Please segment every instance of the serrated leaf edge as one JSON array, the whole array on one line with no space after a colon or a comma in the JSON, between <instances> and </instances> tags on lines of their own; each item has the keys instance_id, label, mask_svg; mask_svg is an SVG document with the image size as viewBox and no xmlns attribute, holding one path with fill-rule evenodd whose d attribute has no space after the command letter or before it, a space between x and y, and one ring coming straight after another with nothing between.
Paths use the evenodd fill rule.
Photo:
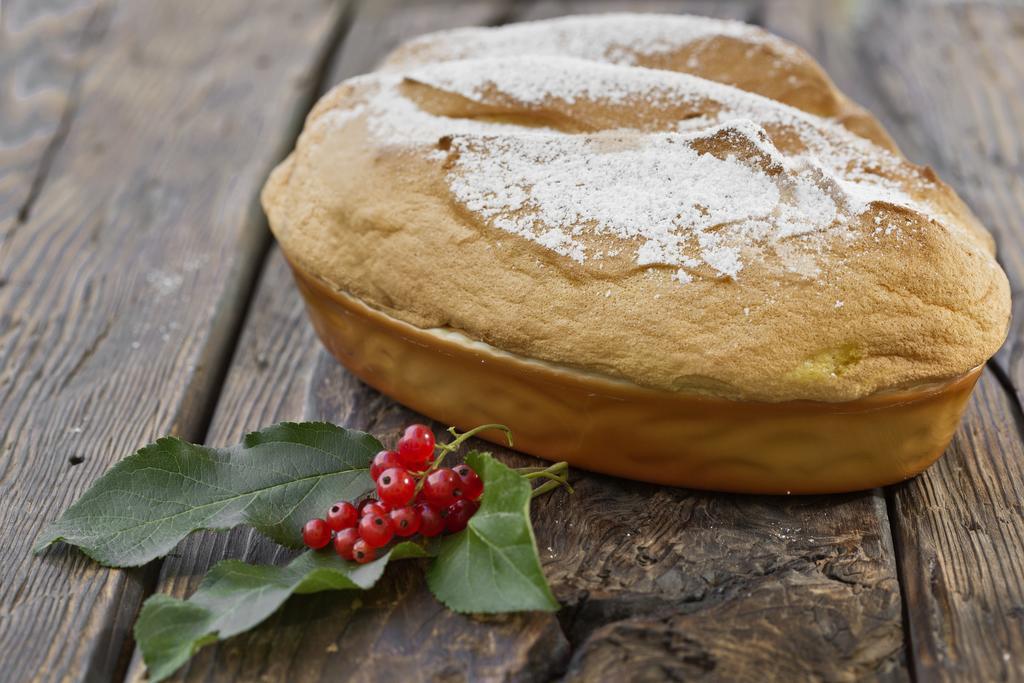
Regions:
<instances>
[{"instance_id":1,"label":"serrated leaf edge","mask_svg":"<svg viewBox=\"0 0 1024 683\"><path fill-rule=\"evenodd\" d=\"M543 566L540 560L535 536L529 514L530 497L526 497L522 510L527 522L527 529L531 545L544 579L543 589L538 587L516 567L514 563L508 562L534 588L539 592L538 597L547 604L542 607L538 606L529 610L507 610L495 609L465 610L453 605L435 591L433 575L438 559L433 560L425 578L428 586L435 598L451 611L462 614L497 614L521 611L530 611L553 612L558 611L561 607L551 590L543 571ZM471 517L467 529L447 537L455 541L472 530L476 531L476 536L490 548L495 548L494 544L487 541L483 534L476 530ZM471 451L466 457L467 462L471 459L488 459L503 465L499 460L489 453L485 452ZM515 513L504 512L502 513L491 513L491 515L511 515ZM506 557L502 552L501 557Z\"/></svg>"},{"instance_id":2,"label":"serrated leaf edge","mask_svg":"<svg viewBox=\"0 0 1024 683\"><path fill-rule=\"evenodd\" d=\"M308 554L325 551L307 551L283 566L269 565L253 565L234 559L222 560L208 572L193 595L184 600L170 595L159 593L152 595L143 603L139 618L133 628L133 635L143 653L143 659L150 671L150 683L157 683L171 675L187 662L194 654L207 645L220 641L220 630L215 630L202 634L191 643L188 656L178 664L173 659L168 665L172 669L155 671L151 668L151 660L147 660L145 642L138 631L142 616L148 605L157 607L175 605L188 605L194 596L211 585L210 575L219 567L230 565L242 565L248 567L276 567L283 572ZM414 542L405 541L395 546L384 555L373 562L363 565L338 560L341 566L350 568L353 573L376 567L381 568L372 581L360 583L352 579L348 572L343 573L344 578L353 584L355 588L327 588L315 591L301 591L297 590L314 574L320 572L341 572L331 567L315 567L281 589L285 594L274 610L275 613L291 596L298 594L309 594L331 590L368 590L376 585L395 554L400 553L393 561L428 557L431 550ZM229 638L256 627L270 617L271 612L264 619L253 624L247 629L233 633ZM210 611L203 606L192 605L196 609Z\"/></svg>"},{"instance_id":3,"label":"serrated leaf edge","mask_svg":"<svg viewBox=\"0 0 1024 683\"><path fill-rule=\"evenodd\" d=\"M293 421L282 421L257 430L247 432L238 443L225 447L213 447L192 443L178 436L163 436L143 446L115 463L98 477L61 515L58 519L47 523L36 537L31 550L32 554L39 555L55 543L67 540L63 534L54 534L54 528L91 490L98 481L127 467L148 449L174 444L205 449L225 451L230 454L252 448L259 444L249 445L251 437L283 427L309 427L330 430L341 429L359 441L366 441L368 446L378 450L384 447L372 434L359 430L349 429L324 421L297 422ZM126 568L143 566L153 559L137 562L113 562L83 546L74 544L77 549L94 561L105 566ZM232 497L212 502L169 516L170 518L202 508L233 501L259 491L247 491ZM283 538L276 538L267 534L261 534L283 546L295 549L303 546ZM322 478L330 475L318 475L292 480L263 490L289 485L308 479ZM233 527L210 526L194 529L190 534L200 530L223 531ZM335 454L315 446L300 444L303 446L330 456ZM262 444L287 443L293 444L297 442L278 439L263 441ZM369 467L351 469L346 472L369 472ZM130 527L136 529L152 521Z\"/></svg>"}]
</instances>

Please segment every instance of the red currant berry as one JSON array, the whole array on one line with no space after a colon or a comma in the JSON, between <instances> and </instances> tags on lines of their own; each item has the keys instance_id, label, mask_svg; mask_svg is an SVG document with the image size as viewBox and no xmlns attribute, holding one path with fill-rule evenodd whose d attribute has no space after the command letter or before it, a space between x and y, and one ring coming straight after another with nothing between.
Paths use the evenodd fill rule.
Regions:
<instances>
[{"instance_id":1,"label":"red currant berry","mask_svg":"<svg viewBox=\"0 0 1024 683\"><path fill-rule=\"evenodd\" d=\"M464 499L459 499L446 508L444 513L445 529L448 533L454 533L465 529L469 520L476 511L478 506L475 502Z\"/></svg>"},{"instance_id":2,"label":"red currant berry","mask_svg":"<svg viewBox=\"0 0 1024 683\"><path fill-rule=\"evenodd\" d=\"M371 513L363 516L360 521L358 529L360 537L373 547L381 547L387 544L392 538L394 534L394 530L390 518L387 514L377 514Z\"/></svg>"},{"instance_id":3,"label":"red currant berry","mask_svg":"<svg viewBox=\"0 0 1024 683\"><path fill-rule=\"evenodd\" d=\"M335 535L333 543L335 552L342 558L349 561L355 560L353 551L354 545L359 539L359 534L357 529L353 527L349 527L340 531Z\"/></svg>"},{"instance_id":4,"label":"red currant berry","mask_svg":"<svg viewBox=\"0 0 1024 683\"><path fill-rule=\"evenodd\" d=\"M356 562L363 564L373 561L376 557L376 548L367 543L365 539L360 538L353 545L353 556Z\"/></svg>"},{"instance_id":5,"label":"red currant berry","mask_svg":"<svg viewBox=\"0 0 1024 683\"><path fill-rule=\"evenodd\" d=\"M346 501L341 501L336 503L329 509L326 521L330 528L336 532L345 529L353 527L358 523L358 513L356 507Z\"/></svg>"},{"instance_id":6,"label":"red currant berry","mask_svg":"<svg viewBox=\"0 0 1024 683\"><path fill-rule=\"evenodd\" d=\"M377 481L377 494L381 501L393 509L408 505L412 500L416 492L416 482L406 469L399 467L392 467L382 473Z\"/></svg>"},{"instance_id":7,"label":"red currant berry","mask_svg":"<svg viewBox=\"0 0 1024 683\"><path fill-rule=\"evenodd\" d=\"M425 478L422 489L426 501L439 508L447 507L455 501L457 487L460 482L455 473L450 468L441 468L431 473Z\"/></svg>"},{"instance_id":8,"label":"red currant berry","mask_svg":"<svg viewBox=\"0 0 1024 683\"><path fill-rule=\"evenodd\" d=\"M445 525L445 521L438 510L432 506L426 503L417 503L414 507L420 519L419 533L426 537L433 537L439 535L444 529Z\"/></svg>"},{"instance_id":9,"label":"red currant berry","mask_svg":"<svg viewBox=\"0 0 1024 683\"><path fill-rule=\"evenodd\" d=\"M387 506L380 501L372 499L367 499L362 501L357 508L358 515L360 519L367 514L372 514L385 515L389 512Z\"/></svg>"},{"instance_id":10,"label":"red currant berry","mask_svg":"<svg viewBox=\"0 0 1024 683\"><path fill-rule=\"evenodd\" d=\"M320 549L326 546L331 540L331 530L326 521L322 519L316 518L307 522L303 528L302 533L304 544L313 549Z\"/></svg>"},{"instance_id":11,"label":"red currant berry","mask_svg":"<svg viewBox=\"0 0 1024 683\"><path fill-rule=\"evenodd\" d=\"M432 431L425 425L415 424L408 427L399 441L397 449L401 463L408 469L414 471L422 471L428 466L433 458L435 445L435 438Z\"/></svg>"},{"instance_id":12,"label":"red currant berry","mask_svg":"<svg viewBox=\"0 0 1024 683\"><path fill-rule=\"evenodd\" d=\"M469 500L475 500L479 499L483 492L483 482L474 470L467 465L463 464L453 469L460 482L458 487L461 492L461 496Z\"/></svg>"},{"instance_id":13,"label":"red currant berry","mask_svg":"<svg viewBox=\"0 0 1024 683\"><path fill-rule=\"evenodd\" d=\"M401 507L390 512L389 515L395 535L402 537L411 537L419 531L421 523L420 517L417 511L412 507Z\"/></svg>"},{"instance_id":14,"label":"red currant berry","mask_svg":"<svg viewBox=\"0 0 1024 683\"><path fill-rule=\"evenodd\" d=\"M370 475L372 480L376 482L382 472L390 468L402 466L398 453L390 450L384 450L377 453L373 459L370 469Z\"/></svg>"}]
</instances>

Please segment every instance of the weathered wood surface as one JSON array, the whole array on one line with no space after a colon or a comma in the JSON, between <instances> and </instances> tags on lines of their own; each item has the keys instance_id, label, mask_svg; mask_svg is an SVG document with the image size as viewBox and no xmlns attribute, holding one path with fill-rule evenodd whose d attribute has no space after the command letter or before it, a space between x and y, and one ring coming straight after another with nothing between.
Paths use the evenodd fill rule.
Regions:
<instances>
[{"instance_id":1,"label":"weathered wood surface","mask_svg":"<svg viewBox=\"0 0 1024 683\"><path fill-rule=\"evenodd\" d=\"M995 4L928 3L876 4L857 9L823 2L809 11L799 2L768 2L764 16L767 27L797 40L813 52L841 87L876 113L911 160L928 164L953 185L996 236L1002 262L1012 283L1017 306L1024 276L1024 181L1021 164L1024 147L1024 7ZM958 435L943 459L920 477L890 490L892 517L905 602L912 669L921 680L1024 680L1024 460L1021 445L1021 311L1017 310L1005 349L985 374Z\"/></svg>"},{"instance_id":2,"label":"weathered wood surface","mask_svg":"<svg viewBox=\"0 0 1024 683\"><path fill-rule=\"evenodd\" d=\"M550 552L544 567L567 611L563 622L574 649L568 679L591 680L598 670L627 679L641 673L651 681L660 675L677 680L698 671L717 680L760 681L818 677L826 680L905 679L899 658L902 641L898 591L883 499L876 494L788 499L714 495L623 482L593 475L581 475L576 483L577 496L551 498L537 505L538 542Z\"/></svg>"},{"instance_id":3,"label":"weathered wood surface","mask_svg":"<svg viewBox=\"0 0 1024 683\"><path fill-rule=\"evenodd\" d=\"M266 625L199 654L186 670L185 680L373 680L380 658L367 656L363 648L393 659L395 680L417 676L477 680L507 676L521 680L545 680L568 659L567 640L579 645L569 678L586 680L595 665L626 678L641 667L670 672L684 669L677 640L702 654L691 656L725 680L760 680L766 670L782 676L809 669L836 680L877 677L901 680L899 602L888 532L879 527L885 505L879 496L778 500L690 493L582 474L575 477L578 495L555 494L536 503L535 521L545 569L565 607L560 630L552 618L536 615L478 619L445 612L422 586L416 566L390 573L385 585L359 600L343 594L294 599ZM282 259L275 252L243 336L210 437L220 444L235 441L248 429L278 419L328 419L395 439L402 426L418 417L354 379L321 350L312 335ZM224 534L201 534L182 545L181 556L165 561L161 590L183 595L193 590L210 564L227 556L268 563L284 559L278 547L245 530ZM668 639L657 638L643 650L623 646L618 630L638 631L677 621L686 622ZM767 623L773 636L752 653L748 639ZM525 457L502 451L507 462L527 462ZM750 624L750 632L736 632L738 621Z\"/></svg>"},{"instance_id":4,"label":"weathered wood surface","mask_svg":"<svg viewBox=\"0 0 1024 683\"><path fill-rule=\"evenodd\" d=\"M630 11L638 12L685 13L752 22L755 18L758 0L635 0L631 1L619 0L539 0L533 3L525 3L515 18L519 21L538 20L574 14Z\"/></svg>"},{"instance_id":5,"label":"weathered wood surface","mask_svg":"<svg viewBox=\"0 0 1024 683\"><path fill-rule=\"evenodd\" d=\"M362 597L344 593L293 599L264 626L199 653L180 675L183 680L424 680L495 680L512 671L522 679L548 680L563 664L568 647L554 615L530 614L477 618L450 613L433 599L423 583L421 566L394 567L382 585ZM284 261L275 249L261 281L208 436L209 442L232 443L254 427L285 419L324 419L396 440L402 427L418 417L355 380L324 352L314 336ZM332 70L333 78L344 78L373 67L397 42L414 35L470 22L491 24L508 16L509 3L490 1L461 4L426 3L415 9L404 3L372 1L360 5ZM202 533L183 543L179 555L165 561L157 590L187 596L211 564L226 557L240 557L253 562L282 561L281 549L244 529L225 534ZM128 677L141 680L144 670L137 654ZM389 659L388 670L380 669L384 657Z\"/></svg>"},{"instance_id":6,"label":"weathered wood surface","mask_svg":"<svg viewBox=\"0 0 1024 683\"><path fill-rule=\"evenodd\" d=\"M414 567L393 569L382 586L360 599L345 594L293 600L265 626L200 653L181 675L186 680L280 679L307 680L493 679L546 680L563 672L569 680L708 677L723 680L817 677L829 680L904 679L899 591L884 499L879 491L847 496L785 500L695 493L576 473L577 496L555 494L537 502L534 517L546 572L565 608L558 618L528 615L481 619L448 614L428 595ZM326 419L393 438L416 416L354 379L321 350L310 329L286 267L275 252L260 284L208 438L212 443L236 442L245 431L279 419ZM370 67L398 38L457 22L437 11L395 17L377 5L358 11L333 73L342 78ZM225 557L278 562L279 550L248 531L200 535L182 545L180 556L165 561L158 590L187 595L212 563ZM588 3L560 2L520 9L515 18L536 18L585 9ZM697 10L746 18L751 3L724 3L714 8L702 3ZM376 49L356 42L370 34L388 36ZM686 3L651 2L644 7L680 11ZM493 5L491 20L510 18L507 7ZM528 462L524 456L500 450L508 462ZM395 665L389 672L377 667L386 654ZM600 9L621 9L623 4L600 3ZM137 658L132 676L142 676Z\"/></svg>"},{"instance_id":7,"label":"weathered wood surface","mask_svg":"<svg viewBox=\"0 0 1024 683\"><path fill-rule=\"evenodd\" d=\"M920 680L975 681L1001 681L1024 680L1024 448L1021 443L1019 410L999 383L991 377L978 388L962 427L942 460L920 477L893 490L894 531L907 606L907 623L914 668Z\"/></svg>"},{"instance_id":8,"label":"weathered wood surface","mask_svg":"<svg viewBox=\"0 0 1024 683\"><path fill-rule=\"evenodd\" d=\"M142 597L151 590L155 570L108 571L63 546L33 558L29 549L38 532L117 459L167 431L200 439L252 280L267 241L253 197L272 163L292 141L297 119L308 105L317 73L340 18L339 5L320 2L157 1L4 3L3 16L0 208L0 489L0 541L5 555L0 569L0 680L108 680L121 677L131 651L130 629Z\"/></svg>"},{"instance_id":9,"label":"weathered wood surface","mask_svg":"<svg viewBox=\"0 0 1024 683\"><path fill-rule=\"evenodd\" d=\"M1021 172L1023 10L990 3L813 3L800 0L652 1L579 0L431 2L364 0L344 15L339 4L175 3L152 8L82 0L55 12L27 0L5 10L0 106L0 428L4 441L0 471L0 535L16 560L0 570L0 649L21 654L0 680L118 678L131 644L128 629L157 569L110 573L70 550L51 551L44 561L28 559L27 546L38 530L116 458L167 430L216 444L235 443L245 431L282 419L326 419L391 438L417 416L355 380L319 348L280 254L274 249L262 271L223 385L217 385L263 244L254 196L269 166L291 142L330 44L342 45L328 69L327 84L367 70L400 39L431 29L618 9L684 11L759 21L811 49L845 91L878 113L904 151L953 183L997 235L1015 291L1024 276ZM392 567L382 585L363 596L341 593L295 598L260 628L203 651L179 674L186 680L751 680L1024 680L1024 526L1018 326L993 372L986 371L962 428L944 459L919 478L886 492L790 499L703 494L575 473L576 497L556 493L537 502L534 517L545 570L565 608L554 616L465 617L447 612L426 592L418 566ZM190 538L160 568L157 590L187 596L212 564L226 557L277 563L291 554L242 529ZM182 19L201 9L214 16L182 41ZM127 678L145 676L136 651ZM530 462L525 456L495 448L510 463ZM42 36L64 44L60 52L44 50ZM219 269L186 268L204 257ZM204 423L215 396L217 406L208 432ZM344 39L333 31L352 19Z\"/></svg>"},{"instance_id":10,"label":"weathered wood surface","mask_svg":"<svg viewBox=\"0 0 1024 683\"><path fill-rule=\"evenodd\" d=\"M351 77L374 70L381 59L402 42L422 33L464 26L501 24L516 17L518 3L514 0L465 0L455 3L444 0L429 0L413 3L396 0L363 0L357 6L356 19L339 52L334 58L327 83L332 85Z\"/></svg>"},{"instance_id":11,"label":"weathered wood surface","mask_svg":"<svg viewBox=\"0 0 1024 683\"><path fill-rule=\"evenodd\" d=\"M477 619L450 613L434 601L423 585L420 566L393 567L382 585L362 597L347 593L322 594L290 600L285 608L258 629L202 651L183 669L180 679L191 681L261 680L328 681L418 680L433 677L445 680L491 680L508 670L535 670L543 680L563 658L559 650L567 650L554 617L542 615L515 615ZM234 442L254 426L285 419L325 419L393 439L415 415L357 381L321 350L313 335L283 259L275 251L262 282L225 387L225 401L219 404L209 438L218 443ZM239 557L252 562L283 562L288 552L245 529L224 534L202 533L183 543L179 554L165 561L158 590L184 596L192 592L210 565L226 557ZM142 679L142 664L136 656L129 678ZM385 656L390 660L387 671L379 668Z\"/></svg>"},{"instance_id":12,"label":"weathered wood surface","mask_svg":"<svg viewBox=\"0 0 1024 683\"><path fill-rule=\"evenodd\" d=\"M78 98L81 77L94 53L93 48L104 32L111 8L109 2L81 2L69 7L56 0L23 0L6 3L0 32L0 132L0 236L7 236L27 219L35 196L45 180L53 154L63 141ZM40 49L40 45L49 45L52 49Z\"/></svg>"}]
</instances>

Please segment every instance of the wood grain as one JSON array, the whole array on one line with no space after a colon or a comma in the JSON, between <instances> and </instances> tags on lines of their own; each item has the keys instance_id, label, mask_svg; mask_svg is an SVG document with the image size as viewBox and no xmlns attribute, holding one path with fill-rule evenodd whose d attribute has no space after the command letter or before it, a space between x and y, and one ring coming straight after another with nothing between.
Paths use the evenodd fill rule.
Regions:
<instances>
[{"instance_id":1,"label":"wood grain","mask_svg":"<svg viewBox=\"0 0 1024 683\"><path fill-rule=\"evenodd\" d=\"M578 495L553 494L537 503L534 517L545 569L564 608L557 621L541 614L482 619L459 616L442 610L423 587L415 566L391 569L381 587L362 597L345 594L293 599L263 627L199 653L181 675L185 680L372 680L431 679L450 680L546 680L563 671L569 680L642 679L764 680L769 677L834 680L904 680L899 592L884 500L879 491L838 497L783 499L715 495L644 485L580 472L573 475ZM212 443L236 442L244 432L279 419L325 419L373 432L392 442L403 425L420 418L357 381L321 350L311 331L283 260L275 251L263 276L208 437ZM225 534L201 534L183 544L179 555L164 563L159 590L182 596L192 591L211 563L228 556L269 563L285 559L277 548L244 529ZM457 19L431 12L388 19L389 11L374 5L373 13L358 13L334 74L345 77L379 59L362 35L387 35L382 52L400 37L425 30L428 19L443 28ZM594 7L588 3L546 3L518 11L517 17L533 18ZM751 10L749 3L725 3L715 11L743 17ZM384 652L395 658L393 677L375 668ZM497 448L500 457L511 463L534 462L525 456ZM647 3L653 9L684 10L687 3ZM507 7L492 4L494 19L508 18ZM136 658L131 676L139 680L143 670Z\"/></svg>"},{"instance_id":2,"label":"wood grain","mask_svg":"<svg viewBox=\"0 0 1024 683\"><path fill-rule=\"evenodd\" d=\"M396 680L422 678L545 680L565 664L569 642L577 646L569 678L592 681L595 666L627 679L643 653L644 665L658 671L678 671L672 638L632 658L635 642L623 647L619 633L639 623L668 624L675 638L691 638L698 661L709 663L719 680L759 680L764 671L851 680L867 676L901 681L899 600L883 502L879 495L784 499L700 494L579 473L575 474L576 495L554 494L536 503L534 518L546 571L565 607L560 624L540 614L481 619L458 616L441 609L419 581L417 566L390 572L384 585L361 598L343 594L292 600L263 627L198 654L186 670L185 680L371 680L378 658L352 656L365 646L394 657ZM376 433L393 443L404 425L421 418L360 383L318 348L280 255L275 252L261 285L214 422L215 443L235 442L244 431L277 419L326 419ZM228 555L256 562L282 562L288 554L247 530L223 534L200 534L164 564L161 590L181 595L192 592L210 564ZM504 461L515 464L533 463L528 457L498 449ZM420 647L401 646L411 632ZM736 631L736 624L750 622L750 630Z\"/></svg>"},{"instance_id":3,"label":"wood grain","mask_svg":"<svg viewBox=\"0 0 1024 683\"><path fill-rule=\"evenodd\" d=\"M453 614L437 603L423 585L421 566L391 568L381 586L363 595L345 593L320 595L290 600L282 611L254 631L200 652L183 670L179 678L190 681L248 680L253 679L301 681L324 680L494 680L509 672L524 680L545 680L563 663L568 647L554 617L534 614L479 618ZM393 444L405 424L420 418L359 382L323 351L315 339L283 258L275 249L264 276L210 432L211 442L234 443L249 429L283 419L321 419L372 432ZM202 533L185 542L178 553L165 561L158 590L179 595L190 594L211 565L228 556L252 562L283 562L292 554L246 529L222 534ZM129 678L141 681L143 668L136 655ZM381 657L389 656L389 671L380 673Z\"/></svg>"},{"instance_id":4,"label":"wood grain","mask_svg":"<svg viewBox=\"0 0 1024 683\"><path fill-rule=\"evenodd\" d=\"M112 6L110 1L88 0L70 4L54 0L13 0L4 4L0 26L0 240L23 224L29 215L35 197L44 182L54 155L65 138L77 102L81 77L95 53L94 48L103 36Z\"/></svg>"},{"instance_id":5,"label":"wood grain","mask_svg":"<svg viewBox=\"0 0 1024 683\"><path fill-rule=\"evenodd\" d=\"M1024 457L1020 434L1021 422L1013 400L990 372L972 400L969 412L950 449L938 463L921 476L893 490L894 528L907 607L907 622L914 668L920 680L973 681L1010 681L1024 678Z\"/></svg>"},{"instance_id":6,"label":"wood grain","mask_svg":"<svg viewBox=\"0 0 1024 683\"><path fill-rule=\"evenodd\" d=\"M574 652L567 678L579 681L622 677L631 680L825 680L902 679L900 606L885 504L880 492L798 500L711 495L626 483L588 474L564 510L548 513L543 502L534 517L542 520L537 538L551 553L545 567L567 609L563 621ZM759 3L640 3L652 11L689 11L743 20L757 18ZM531 11L531 19L576 10L588 3L548 2ZM621 522L639 519L639 529Z\"/></svg>"},{"instance_id":7,"label":"wood grain","mask_svg":"<svg viewBox=\"0 0 1024 683\"><path fill-rule=\"evenodd\" d=\"M454 3L449 0L425 0L413 3L396 0L364 0L359 6L358 17L341 50L333 62L328 82L335 83L372 70L394 48L409 38L423 33L465 26L492 25L501 23L519 14L517 7L524 4L509 0L464 0Z\"/></svg>"},{"instance_id":8,"label":"wood grain","mask_svg":"<svg viewBox=\"0 0 1024 683\"><path fill-rule=\"evenodd\" d=\"M627 11L632 12L686 13L747 21L752 20L757 8L757 0L636 0L632 2L625 2L621 0L540 0L522 9L516 16L518 21L546 19L566 15L577 14Z\"/></svg>"},{"instance_id":9,"label":"wood grain","mask_svg":"<svg viewBox=\"0 0 1024 683\"><path fill-rule=\"evenodd\" d=\"M1022 280L1024 197L1020 168L1024 111L1024 8L994 4L904 4L871 6L857 11L831 4L817 5L814 12L796 13L793 2L769 2L765 17L769 28L804 40L841 86L877 113L911 160L932 165L960 193L998 238L1001 260L1015 290L1016 315L1006 347L983 378L953 445L939 463L911 482L891 489L891 507L906 607L911 666L920 680L1016 680L1024 677L1024 517L1021 506L1024 464L1021 454L1020 284Z\"/></svg>"},{"instance_id":10,"label":"wood grain","mask_svg":"<svg viewBox=\"0 0 1024 683\"><path fill-rule=\"evenodd\" d=\"M65 547L55 547L40 558L28 554L35 536L112 463L164 432L201 438L214 388L223 369L266 237L253 198L269 167L290 143L339 20L340 6L321 2L134 2L119 4L62 3L54 16L36 16L37 4L4 5L4 36L17 34L18 50L3 52L5 83L24 108L19 116L0 119L4 141L22 141L4 151L4 230L0 244L0 360L0 539L6 552L0 575L0 648L4 680L109 680L120 675L130 653L130 627L155 570L108 571ZM33 164L25 162L39 146L49 150Z\"/></svg>"},{"instance_id":11,"label":"wood grain","mask_svg":"<svg viewBox=\"0 0 1024 683\"><path fill-rule=\"evenodd\" d=\"M421 566L391 568L381 586L363 595L343 593L294 599L260 628L200 652L178 675L182 680L386 680L547 680L562 666L569 649L555 617L541 614L471 617L451 613L434 600L423 583ZM418 417L354 379L322 350L311 329L283 258L275 249L263 275L207 438L212 443L233 443L250 429L284 419L325 419L396 441L402 427ZM442 29L470 21L488 23L507 17L507 2L467 2L458 6L429 3L415 9L403 3L377 1L361 4L331 75L340 79L373 65L400 40L430 30ZM157 590L180 595L191 593L212 563L229 556L253 562L282 562L289 554L242 528L226 534L200 533L183 544L178 555L165 561ZM141 681L145 671L136 652L128 678ZM383 656L389 657L389 669L380 669Z\"/></svg>"},{"instance_id":12,"label":"wood grain","mask_svg":"<svg viewBox=\"0 0 1024 683\"><path fill-rule=\"evenodd\" d=\"M877 493L827 497L786 498L716 495L631 483L594 475L580 475L574 497L553 497L537 505L538 541L547 552L545 568L567 610L563 623L575 650L569 678L584 680L600 669L627 678L631 671L676 672L679 680L687 678L691 659L710 679L742 681L820 679L824 680L901 679L906 675L899 662L902 637L897 586L884 502Z\"/></svg>"}]
</instances>

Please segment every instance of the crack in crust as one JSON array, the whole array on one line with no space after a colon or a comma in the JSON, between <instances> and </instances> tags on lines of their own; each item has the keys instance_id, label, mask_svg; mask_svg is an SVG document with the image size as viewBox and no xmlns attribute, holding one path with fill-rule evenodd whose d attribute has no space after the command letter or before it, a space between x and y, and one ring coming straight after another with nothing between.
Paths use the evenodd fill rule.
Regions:
<instances>
[{"instance_id":1,"label":"crack in crust","mask_svg":"<svg viewBox=\"0 0 1024 683\"><path fill-rule=\"evenodd\" d=\"M606 15L485 29L463 29L425 36L398 48L379 71L344 82L316 105L293 154L274 171L261 196L273 229L290 260L338 289L418 327L447 327L514 354L600 373L652 388L756 401L853 401L890 388L955 378L984 362L1002 345L1009 318L1009 286L994 257L994 242L963 202L929 170L906 161L874 118L849 101L805 52L752 26L700 18Z\"/></svg>"}]
</instances>

